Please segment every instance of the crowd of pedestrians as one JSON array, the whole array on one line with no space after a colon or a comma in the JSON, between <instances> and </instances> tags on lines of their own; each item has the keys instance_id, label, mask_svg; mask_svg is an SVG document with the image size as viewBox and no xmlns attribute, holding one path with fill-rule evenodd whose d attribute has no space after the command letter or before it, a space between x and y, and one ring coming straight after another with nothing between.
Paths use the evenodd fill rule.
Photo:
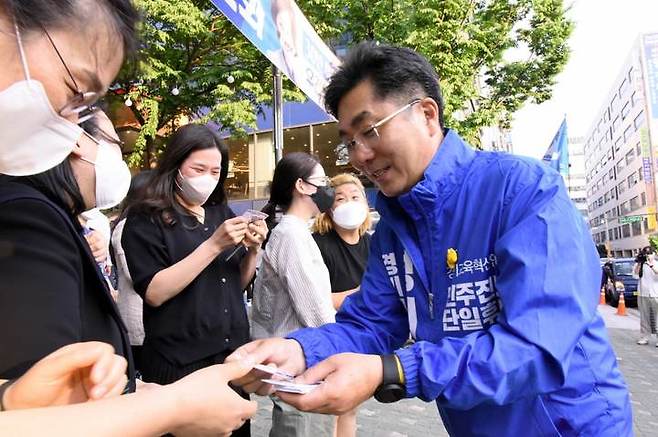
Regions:
<instances>
[{"instance_id":1,"label":"crowd of pedestrians","mask_svg":"<svg viewBox=\"0 0 658 437\"><path fill-rule=\"evenodd\" d=\"M436 401L446 428L454 435L630 435L632 422L628 393L596 308L599 266L593 243L558 174L531 160L496 153L476 152L444 124L444 105L437 74L424 57L409 49L371 43L357 44L331 79L326 92L327 109L338 119L338 129L353 166L380 188L376 205L383 218L372 238L365 191L358 177L344 173L330 179L314 155L289 152L275 167L268 203L260 214L235 215L228 206L224 186L230 165L227 147L210 127L194 124L180 127L169 139L154 169L131 177L112 124L96 104L134 48L138 15L130 0L0 0L0 262L0 434L133 435L250 435L249 420L257 408L249 393L273 396L271 436L355 436L357 406L372 396L383 403L413 397ZM308 384L323 382L307 394L277 393L259 363L274 366ZM251 319L247 310L245 289L253 284ZM100 212L119 207L111 218ZM652 255L644 268L654 269Z\"/></svg>"}]
</instances>

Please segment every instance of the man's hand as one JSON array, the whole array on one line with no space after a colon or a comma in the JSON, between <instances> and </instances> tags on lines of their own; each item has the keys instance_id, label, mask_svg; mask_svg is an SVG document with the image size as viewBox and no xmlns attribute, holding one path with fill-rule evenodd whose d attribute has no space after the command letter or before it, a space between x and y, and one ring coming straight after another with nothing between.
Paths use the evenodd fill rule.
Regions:
<instances>
[{"instance_id":1,"label":"man's hand","mask_svg":"<svg viewBox=\"0 0 658 437\"><path fill-rule=\"evenodd\" d=\"M172 431L176 436L230 436L232 431L243 425L245 421L254 415L257 409L257 402L245 400L227 384L231 380L243 376L253 368L254 363L247 359L201 369L170 385L160 387L164 392L173 394L177 404L175 415L177 424Z\"/></svg>"},{"instance_id":2,"label":"man's hand","mask_svg":"<svg viewBox=\"0 0 658 437\"><path fill-rule=\"evenodd\" d=\"M305 359L303 351L299 343L294 340L278 338L270 338L272 339L257 340L247 344L239 348L225 360L227 363L241 360L247 357L252 360L257 364L265 363L263 364L273 365L286 371L294 375L297 375L306 369ZM250 393L254 392L262 396L271 394L273 390L271 385L261 382L261 379L270 377L270 375L254 369L246 375L233 381L234 384L240 386L246 391Z\"/></svg>"},{"instance_id":3,"label":"man's hand","mask_svg":"<svg viewBox=\"0 0 658 437\"><path fill-rule=\"evenodd\" d=\"M309 369L299 377L295 379L295 382L308 384L323 381L319 386L308 394L302 395L280 392L276 393L277 397L301 411L339 415L347 413L371 397L383 380L383 368L381 358L377 355L370 355L347 353L332 356Z\"/></svg>"},{"instance_id":4,"label":"man's hand","mask_svg":"<svg viewBox=\"0 0 658 437\"><path fill-rule=\"evenodd\" d=\"M8 409L36 408L77 403L120 395L127 383L126 371L127 363L124 358L115 354L112 346L99 342L76 343L62 347L39 361L5 391L3 399L4 406Z\"/></svg>"}]
</instances>

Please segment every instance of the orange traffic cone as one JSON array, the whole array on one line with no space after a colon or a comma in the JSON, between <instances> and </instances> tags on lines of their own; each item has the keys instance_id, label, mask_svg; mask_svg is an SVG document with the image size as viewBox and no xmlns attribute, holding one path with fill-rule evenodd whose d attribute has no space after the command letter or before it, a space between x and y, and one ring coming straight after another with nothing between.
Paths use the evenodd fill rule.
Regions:
<instances>
[{"instance_id":1,"label":"orange traffic cone","mask_svg":"<svg viewBox=\"0 0 658 437\"><path fill-rule=\"evenodd\" d=\"M601 289L600 296L599 305L605 305L606 303L605 289L603 286Z\"/></svg>"},{"instance_id":2,"label":"orange traffic cone","mask_svg":"<svg viewBox=\"0 0 658 437\"><path fill-rule=\"evenodd\" d=\"M625 303L624 292L622 291L619 296L619 300L616 314L620 316L626 316L626 308Z\"/></svg>"}]
</instances>

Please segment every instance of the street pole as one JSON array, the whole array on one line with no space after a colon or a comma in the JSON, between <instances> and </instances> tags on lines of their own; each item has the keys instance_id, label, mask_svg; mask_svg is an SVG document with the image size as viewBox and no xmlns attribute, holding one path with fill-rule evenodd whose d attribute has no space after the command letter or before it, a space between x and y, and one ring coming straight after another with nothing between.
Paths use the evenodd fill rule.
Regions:
<instances>
[{"instance_id":1,"label":"street pole","mask_svg":"<svg viewBox=\"0 0 658 437\"><path fill-rule=\"evenodd\" d=\"M608 217L604 216L605 228L606 229L605 236L605 240L607 257L611 259L610 243L609 232Z\"/></svg>"},{"instance_id":2,"label":"street pole","mask_svg":"<svg viewBox=\"0 0 658 437\"><path fill-rule=\"evenodd\" d=\"M283 141L283 116L282 109L283 105L282 86L282 74L280 70L273 65L272 67L273 71L273 116L274 123L273 136L275 152L275 160L277 164L282 159Z\"/></svg>"}]
</instances>

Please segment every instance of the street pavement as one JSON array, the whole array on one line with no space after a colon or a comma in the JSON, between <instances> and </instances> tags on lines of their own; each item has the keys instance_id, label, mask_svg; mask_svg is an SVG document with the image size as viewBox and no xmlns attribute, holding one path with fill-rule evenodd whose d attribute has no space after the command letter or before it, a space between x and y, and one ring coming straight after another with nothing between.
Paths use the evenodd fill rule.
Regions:
<instances>
[{"instance_id":1,"label":"street pavement","mask_svg":"<svg viewBox=\"0 0 658 437\"><path fill-rule=\"evenodd\" d=\"M658 437L658 369L658 349L655 336L648 346L640 346L635 343L639 336L639 314L636 309L628 308L626 316L617 316L615 308L605 305L598 308L605 321L621 370L630 389L634 418L635 437ZM358 413L358 427L357 436L362 437L443 437L448 435L440 420L435 404L414 399L386 405L370 400L360 407ZM271 422L271 403L268 398L258 397L259 410L252 422L252 437L267 437Z\"/></svg>"},{"instance_id":2,"label":"street pavement","mask_svg":"<svg viewBox=\"0 0 658 437\"><path fill-rule=\"evenodd\" d=\"M636 437L658 437L658 373L658 347L656 347L656 338L654 335L649 345L642 346L635 344L639 337L639 312L635 309L627 309L628 316L616 316L614 308L607 306L599 306L599 310L604 316L619 365L630 390L634 418L634 428Z\"/></svg>"}]
</instances>

